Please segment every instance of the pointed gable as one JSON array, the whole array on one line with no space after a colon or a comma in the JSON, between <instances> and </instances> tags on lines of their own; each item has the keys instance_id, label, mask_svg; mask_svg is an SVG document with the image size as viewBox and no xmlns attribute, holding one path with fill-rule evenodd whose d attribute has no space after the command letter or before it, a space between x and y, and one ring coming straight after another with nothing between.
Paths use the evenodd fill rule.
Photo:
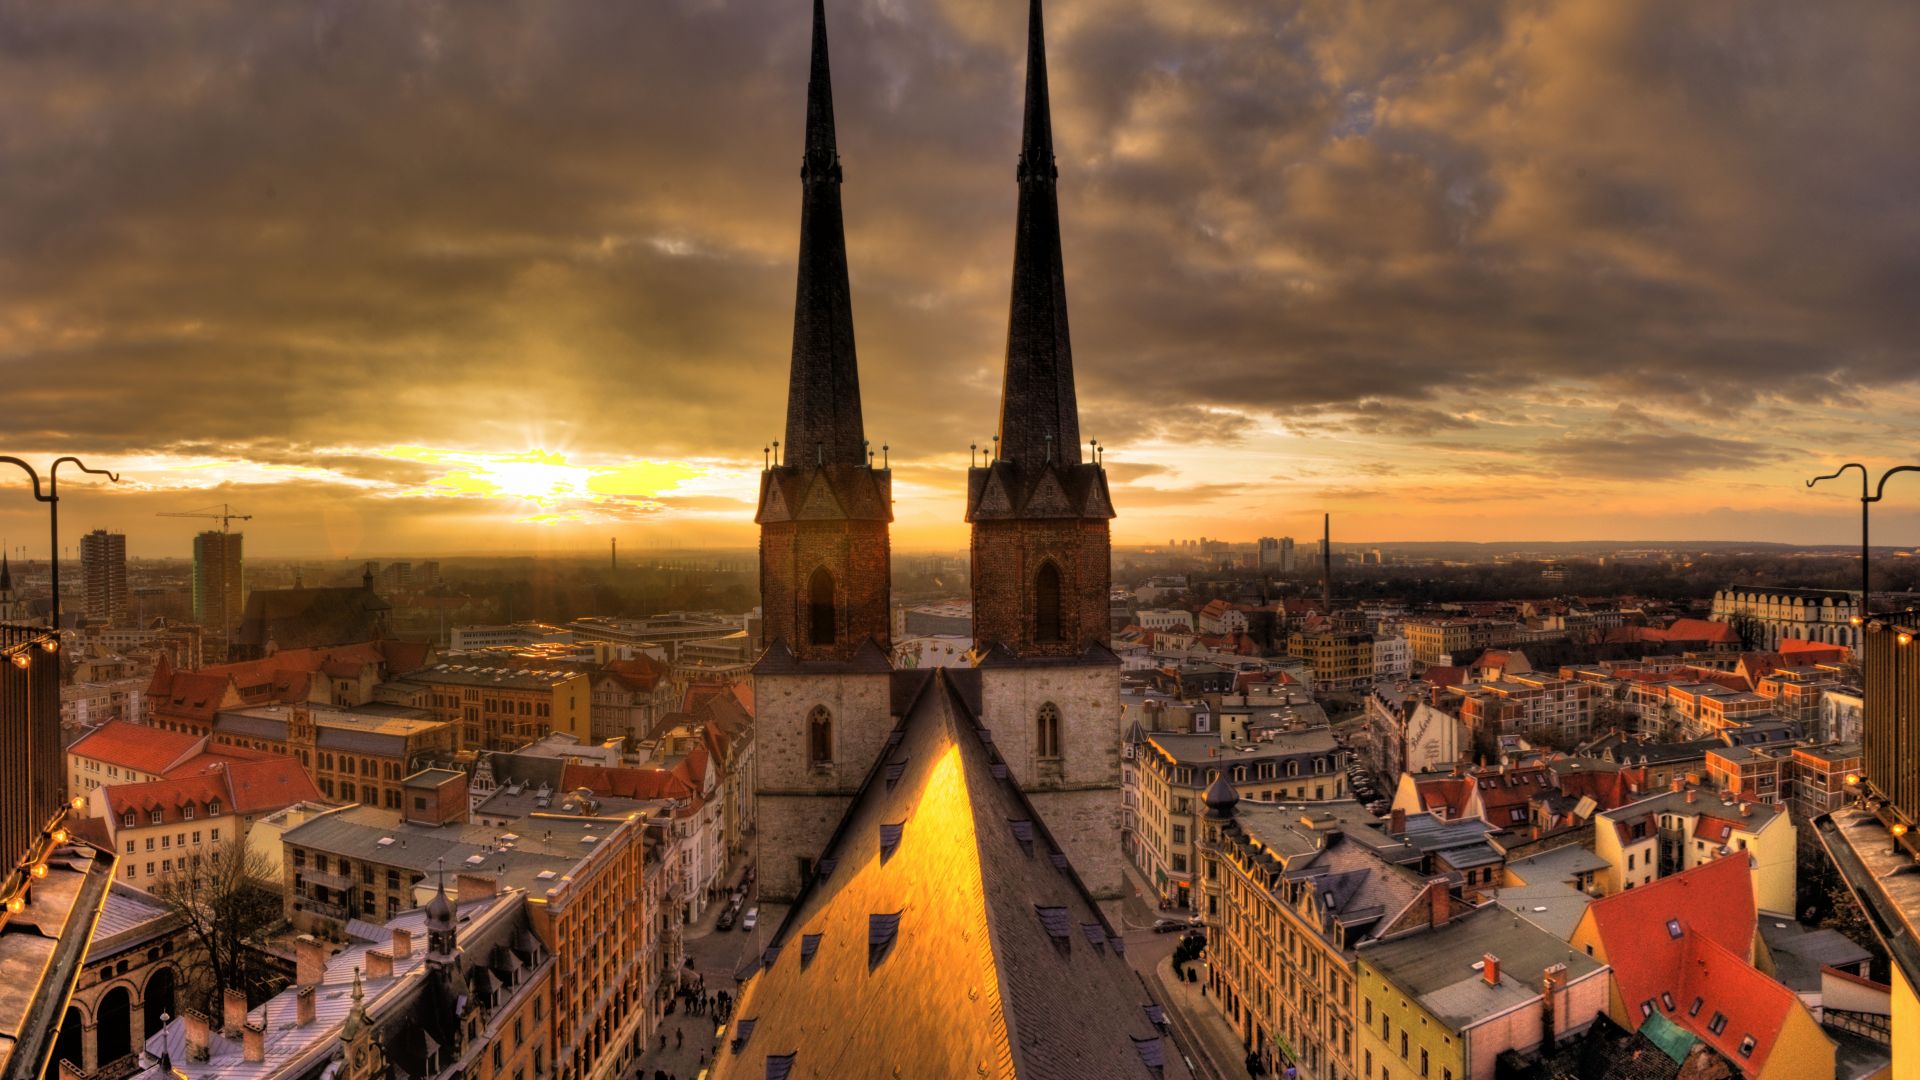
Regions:
<instances>
[{"instance_id":1,"label":"pointed gable","mask_svg":"<svg viewBox=\"0 0 1920 1080\"><path fill-rule=\"evenodd\" d=\"M885 759L905 762L894 782L876 766L820 858L834 866L830 875L816 876L782 924L740 997L736 1015L753 1023L747 1036L722 1048L713 1075L719 1080L759 1080L771 1059L791 1055L796 1076L911 1076L919 1080L972 1080L979 1076L1151 1077L1135 1044L1160 1038L1143 1012L1147 994L1121 954L1123 945L1069 866L1053 857L1058 847L1014 784L994 776L994 758L944 671L934 671L909 710ZM821 1023L822 1008L870 1023ZM1165 1076L1187 1077L1176 1055L1167 1055ZM886 929L885 944L875 944L876 925Z\"/></svg>"}]
</instances>

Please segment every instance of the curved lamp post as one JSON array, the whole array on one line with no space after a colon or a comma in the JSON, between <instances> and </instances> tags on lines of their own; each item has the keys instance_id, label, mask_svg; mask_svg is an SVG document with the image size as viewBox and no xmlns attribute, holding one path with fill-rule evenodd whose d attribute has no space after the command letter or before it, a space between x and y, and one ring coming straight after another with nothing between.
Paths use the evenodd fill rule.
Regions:
<instances>
[{"instance_id":1,"label":"curved lamp post","mask_svg":"<svg viewBox=\"0 0 1920 1080\"><path fill-rule=\"evenodd\" d=\"M16 465L28 474L32 481L36 500L49 504L51 545L50 554L52 592L49 623L57 639L60 629L59 549L58 535L58 470L62 464L71 463L84 472L108 477L110 481L118 483L120 479L116 473L87 466L75 456L64 456L55 460L49 468L45 493L42 492L40 476L30 464L20 458L0 455L0 462Z\"/></svg>"},{"instance_id":2,"label":"curved lamp post","mask_svg":"<svg viewBox=\"0 0 1920 1080\"><path fill-rule=\"evenodd\" d=\"M1849 469L1858 469L1861 475L1862 491L1860 498L1862 517L1862 594L1858 621L1863 625L1869 613L1870 580L1869 513L1870 505L1882 501L1886 483L1893 475L1904 472L1920 472L1920 466L1906 465L1895 467L1882 474L1870 495L1871 476L1867 468L1859 463L1847 463L1831 473L1808 480L1806 484L1810 488L1823 481L1838 478Z\"/></svg>"}]
</instances>

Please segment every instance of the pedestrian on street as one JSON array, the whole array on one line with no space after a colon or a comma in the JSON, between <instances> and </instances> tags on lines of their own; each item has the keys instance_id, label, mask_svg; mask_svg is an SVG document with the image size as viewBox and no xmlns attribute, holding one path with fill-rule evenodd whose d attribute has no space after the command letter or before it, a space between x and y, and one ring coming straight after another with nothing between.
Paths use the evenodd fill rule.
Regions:
<instances>
[{"instance_id":1,"label":"pedestrian on street","mask_svg":"<svg viewBox=\"0 0 1920 1080\"><path fill-rule=\"evenodd\" d=\"M683 1032L676 1028L675 1035L675 1048L678 1049L682 1047L683 1043Z\"/></svg>"}]
</instances>

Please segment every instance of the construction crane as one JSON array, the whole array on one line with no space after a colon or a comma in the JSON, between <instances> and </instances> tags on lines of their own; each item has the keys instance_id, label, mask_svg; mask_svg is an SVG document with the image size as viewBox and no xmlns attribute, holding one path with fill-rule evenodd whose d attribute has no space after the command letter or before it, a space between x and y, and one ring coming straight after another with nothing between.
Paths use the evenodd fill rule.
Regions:
<instances>
[{"instance_id":1,"label":"construction crane","mask_svg":"<svg viewBox=\"0 0 1920 1080\"><path fill-rule=\"evenodd\" d=\"M232 520L250 521L252 515L233 513L229 504L222 504L189 512L160 512L155 516L179 518L201 518L219 520L222 526L221 530L223 534L228 532Z\"/></svg>"}]
</instances>

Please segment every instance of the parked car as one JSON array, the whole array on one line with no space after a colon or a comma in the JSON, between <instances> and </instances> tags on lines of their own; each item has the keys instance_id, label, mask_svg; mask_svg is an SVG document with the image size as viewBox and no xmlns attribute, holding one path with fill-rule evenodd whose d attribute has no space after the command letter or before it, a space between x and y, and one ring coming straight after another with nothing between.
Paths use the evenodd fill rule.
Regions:
<instances>
[{"instance_id":1,"label":"parked car","mask_svg":"<svg viewBox=\"0 0 1920 1080\"><path fill-rule=\"evenodd\" d=\"M729 930L733 927L735 919L733 909L730 907L723 910L718 919L716 924L716 928L723 931Z\"/></svg>"},{"instance_id":2,"label":"parked car","mask_svg":"<svg viewBox=\"0 0 1920 1080\"><path fill-rule=\"evenodd\" d=\"M1188 929L1188 924L1185 920L1179 919L1163 918L1155 921L1152 928L1155 933L1169 933Z\"/></svg>"},{"instance_id":3,"label":"parked car","mask_svg":"<svg viewBox=\"0 0 1920 1080\"><path fill-rule=\"evenodd\" d=\"M757 924L758 910L756 906L747 910L741 922L741 928L743 932L750 932L754 930Z\"/></svg>"}]
</instances>

